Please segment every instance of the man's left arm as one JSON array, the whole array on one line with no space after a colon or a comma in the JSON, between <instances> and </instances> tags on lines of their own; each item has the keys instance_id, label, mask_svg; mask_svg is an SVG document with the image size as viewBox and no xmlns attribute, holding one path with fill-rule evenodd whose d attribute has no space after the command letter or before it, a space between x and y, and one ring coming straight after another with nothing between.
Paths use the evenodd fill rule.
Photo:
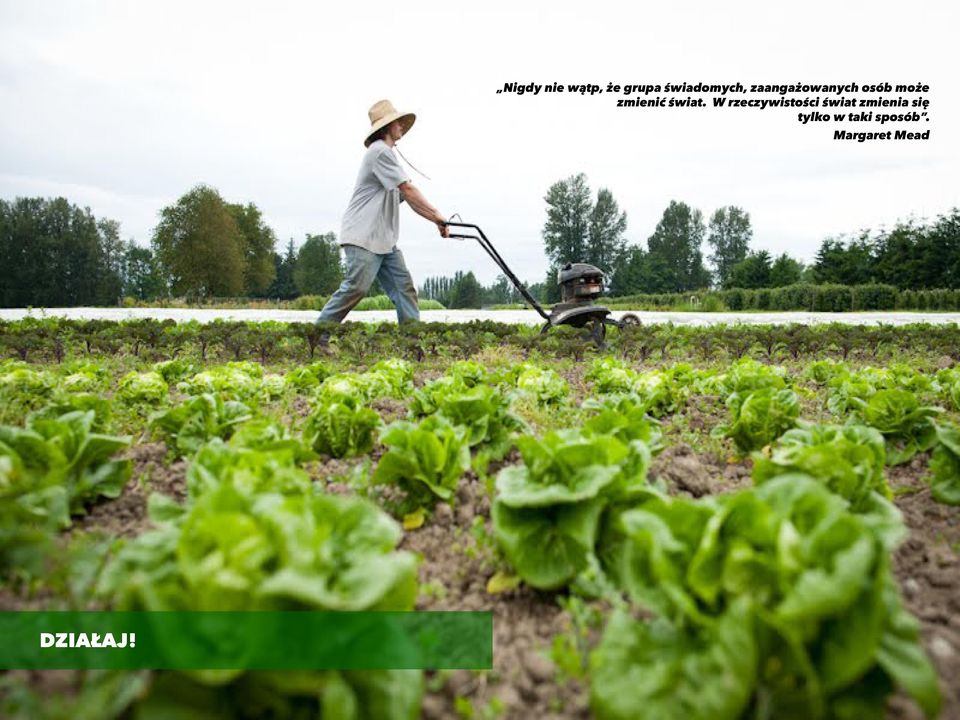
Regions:
<instances>
[{"instance_id":1,"label":"man's left arm","mask_svg":"<svg viewBox=\"0 0 960 720\"><path fill-rule=\"evenodd\" d=\"M445 224L446 220L442 214L433 206L429 203L420 191L409 180L399 185L399 189L401 196L417 214L436 224L442 237L449 237L449 230Z\"/></svg>"}]
</instances>

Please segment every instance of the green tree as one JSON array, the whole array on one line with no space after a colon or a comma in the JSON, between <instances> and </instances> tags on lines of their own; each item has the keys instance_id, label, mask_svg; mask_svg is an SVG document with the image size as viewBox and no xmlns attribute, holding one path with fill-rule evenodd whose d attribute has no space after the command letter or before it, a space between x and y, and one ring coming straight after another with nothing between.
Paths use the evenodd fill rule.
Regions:
<instances>
[{"instance_id":1,"label":"green tree","mask_svg":"<svg viewBox=\"0 0 960 720\"><path fill-rule=\"evenodd\" d=\"M913 219L897 223L892 230L880 233L873 241L873 271L876 281L894 285L902 289L960 288L960 209L954 208L950 213L940 216L931 224L917 224Z\"/></svg>"},{"instance_id":2,"label":"green tree","mask_svg":"<svg viewBox=\"0 0 960 720\"><path fill-rule=\"evenodd\" d=\"M151 300L166 294L167 292L162 273L159 268L151 248L139 246L130 239L125 245L123 267L123 295L145 300Z\"/></svg>"},{"instance_id":3,"label":"green tree","mask_svg":"<svg viewBox=\"0 0 960 720\"><path fill-rule=\"evenodd\" d=\"M898 223L891 231L882 233L875 242L874 268L878 282L894 285L901 289L921 288L918 282L921 275L920 239L923 229L916 226L911 221L907 223Z\"/></svg>"},{"instance_id":4,"label":"green tree","mask_svg":"<svg viewBox=\"0 0 960 720\"><path fill-rule=\"evenodd\" d=\"M932 251L928 255L936 265L937 273L935 282L937 287L944 288L960 288L960 208L953 208L949 213L939 216L935 222L924 233L924 239L929 243L927 247Z\"/></svg>"},{"instance_id":5,"label":"green tree","mask_svg":"<svg viewBox=\"0 0 960 720\"><path fill-rule=\"evenodd\" d=\"M340 259L340 253L335 234L331 232L320 235L308 234L305 242L299 249L293 274L294 284L301 294L328 295L335 291L343 279L343 270Z\"/></svg>"},{"instance_id":6,"label":"green tree","mask_svg":"<svg viewBox=\"0 0 960 720\"><path fill-rule=\"evenodd\" d=\"M749 214L734 205L716 210L710 220L707 241L713 250L708 260L714 265L718 284L723 287L727 287L734 266L746 258L752 236L752 229Z\"/></svg>"},{"instance_id":7,"label":"green tree","mask_svg":"<svg viewBox=\"0 0 960 720\"><path fill-rule=\"evenodd\" d=\"M787 255L786 253L782 253L773 263L770 269L769 287L781 287L801 282L803 274L804 268L803 264Z\"/></svg>"},{"instance_id":8,"label":"green tree","mask_svg":"<svg viewBox=\"0 0 960 720\"><path fill-rule=\"evenodd\" d=\"M539 296L535 296L543 303L551 304L561 302L561 291L558 279L558 267L549 267L543 283L541 292Z\"/></svg>"},{"instance_id":9,"label":"green tree","mask_svg":"<svg viewBox=\"0 0 960 720\"><path fill-rule=\"evenodd\" d=\"M818 283L833 283L851 285L871 283L874 279L873 268L873 248L867 231L862 231L859 237L851 240L845 245L842 239L829 238L824 240L817 254L815 264L815 275Z\"/></svg>"},{"instance_id":10,"label":"green tree","mask_svg":"<svg viewBox=\"0 0 960 720\"><path fill-rule=\"evenodd\" d=\"M763 249L762 251L749 253L746 258L733 267L728 279L729 287L752 289L769 287L771 280L771 262L769 252Z\"/></svg>"},{"instance_id":11,"label":"green tree","mask_svg":"<svg viewBox=\"0 0 960 720\"><path fill-rule=\"evenodd\" d=\"M648 250L650 266L657 274L655 292L685 292L709 286L709 273L704 266L701 247L705 231L702 213L681 202L671 201L653 233L648 240Z\"/></svg>"},{"instance_id":12,"label":"green tree","mask_svg":"<svg viewBox=\"0 0 960 720\"><path fill-rule=\"evenodd\" d=\"M493 284L488 288L484 288L483 295L483 300L484 304L491 305L519 302L519 294L506 276L500 273Z\"/></svg>"},{"instance_id":13,"label":"green tree","mask_svg":"<svg viewBox=\"0 0 960 720\"><path fill-rule=\"evenodd\" d=\"M592 210L590 192L585 174L582 173L554 183L549 189L544 199L547 204L547 220L542 232L545 245L545 251L552 267L558 267L568 262L581 262L587 255L587 246Z\"/></svg>"},{"instance_id":14,"label":"green tree","mask_svg":"<svg viewBox=\"0 0 960 720\"><path fill-rule=\"evenodd\" d=\"M109 289L104 283L106 275L103 241L97 221L88 208L77 207L62 197L48 200L41 198L18 198L11 202L0 201L0 302L9 307L29 305L66 306L98 304Z\"/></svg>"},{"instance_id":15,"label":"green tree","mask_svg":"<svg viewBox=\"0 0 960 720\"><path fill-rule=\"evenodd\" d=\"M192 296L237 296L244 290L245 242L243 234L228 206L216 190L205 185L198 185L179 199L176 204L161 209L161 221L154 231L152 241L154 253L174 293Z\"/></svg>"},{"instance_id":16,"label":"green tree","mask_svg":"<svg viewBox=\"0 0 960 720\"><path fill-rule=\"evenodd\" d=\"M544 302L545 287L543 282L537 282L539 283L527 284L526 286L531 296L535 299L541 302ZM526 301L521 297L519 301L526 304Z\"/></svg>"},{"instance_id":17,"label":"green tree","mask_svg":"<svg viewBox=\"0 0 960 720\"><path fill-rule=\"evenodd\" d=\"M646 285L647 277L647 254L642 247L635 245L626 248L618 264L611 276L608 288L611 295L616 296L624 296L649 291Z\"/></svg>"},{"instance_id":18,"label":"green tree","mask_svg":"<svg viewBox=\"0 0 960 720\"><path fill-rule=\"evenodd\" d=\"M584 261L596 265L609 276L620 261L626 246L624 235L627 225L626 213L621 211L611 192L605 187L598 191L597 199L590 214L587 251Z\"/></svg>"},{"instance_id":19,"label":"green tree","mask_svg":"<svg viewBox=\"0 0 960 720\"><path fill-rule=\"evenodd\" d=\"M244 293L248 295L259 295L269 288L276 276L276 268L273 257L276 241L275 233L263 220L260 210L252 202L245 205L233 204L226 205L243 235L244 274Z\"/></svg>"},{"instance_id":20,"label":"green tree","mask_svg":"<svg viewBox=\"0 0 960 720\"><path fill-rule=\"evenodd\" d=\"M65 198L57 198L48 205L46 216L48 245L54 252L49 270L48 288L53 284L52 295L57 304L72 305L97 304L97 286L101 275L102 251L97 221L88 208L82 209L69 203Z\"/></svg>"},{"instance_id":21,"label":"green tree","mask_svg":"<svg viewBox=\"0 0 960 720\"><path fill-rule=\"evenodd\" d=\"M477 309L481 307L482 295L482 288L472 271L465 274L458 272L455 276L454 282L451 293L451 302L450 307L456 309L467 309L465 308Z\"/></svg>"},{"instance_id":22,"label":"green tree","mask_svg":"<svg viewBox=\"0 0 960 720\"><path fill-rule=\"evenodd\" d=\"M97 222L98 231L100 235L101 259L97 282L96 295L98 304L116 304L123 294L123 279L125 259L125 245L120 237L120 223L114 220L102 219Z\"/></svg>"},{"instance_id":23,"label":"green tree","mask_svg":"<svg viewBox=\"0 0 960 720\"><path fill-rule=\"evenodd\" d=\"M275 277L267 291L267 297L290 299L296 297L298 293L294 280L294 275L297 259L297 254L292 237L288 242L284 255L282 256L277 253L273 253L275 272Z\"/></svg>"}]
</instances>

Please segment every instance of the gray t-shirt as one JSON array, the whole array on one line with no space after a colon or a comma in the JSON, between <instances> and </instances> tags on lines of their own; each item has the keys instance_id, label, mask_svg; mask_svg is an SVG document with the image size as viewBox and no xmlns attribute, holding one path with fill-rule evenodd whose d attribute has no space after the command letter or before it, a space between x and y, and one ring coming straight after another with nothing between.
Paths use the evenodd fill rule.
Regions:
<instances>
[{"instance_id":1,"label":"gray t-shirt","mask_svg":"<svg viewBox=\"0 0 960 720\"><path fill-rule=\"evenodd\" d=\"M399 206L401 199L398 187L409 179L392 148L378 139L369 146L363 158L354 191L343 218L339 244L359 246L377 254L389 254L397 243L399 233Z\"/></svg>"}]
</instances>

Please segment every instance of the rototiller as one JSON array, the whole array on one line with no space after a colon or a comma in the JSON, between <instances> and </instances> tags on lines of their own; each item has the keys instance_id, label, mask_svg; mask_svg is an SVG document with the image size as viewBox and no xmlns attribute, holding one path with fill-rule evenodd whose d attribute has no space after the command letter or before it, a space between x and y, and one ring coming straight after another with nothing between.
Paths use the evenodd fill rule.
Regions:
<instances>
[{"instance_id":1,"label":"rototiller","mask_svg":"<svg viewBox=\"0 0 960 720\"><path fill-rule=\"evenodd\" d=\"M552 307L549 313L530 293L511 270L478 225L459 222L446 222L448 228L462 228L476 232L476 234L450 233L449 238L476 240L503 272L522 296L539 314L545 321L542 333L557 325L567 325L585 329L587 337L600 346L603 342L608 324L620 328L640 324L639 316L628 313L623 315L619 320L610 317L611 311L605 307L594 303L603 293L603 272L595 266L584 263L568 263L559 269L558 278L562 301Z\"/></svg>"}]
</instances>

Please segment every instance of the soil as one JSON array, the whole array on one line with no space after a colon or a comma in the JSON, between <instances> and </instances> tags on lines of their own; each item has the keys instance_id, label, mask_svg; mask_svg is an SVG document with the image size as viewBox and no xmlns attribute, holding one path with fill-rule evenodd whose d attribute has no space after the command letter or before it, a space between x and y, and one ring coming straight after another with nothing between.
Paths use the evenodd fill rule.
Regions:
<instances>
[{"instance_id":1,"label":"soil","mask_svg":"<svg viewBox=\"0 0 960 720\"><path fill-rule=\"evenodd\" d=\"M390 398L380 398L373 401L369 406L379 413L384 424L388 424L396 420L406 419L407 415L407 406L402 402L398 400Z\"/></svg>"},{"instance_id":2,"label":"soil","mask_svg":"<svg viewBox=\"0 0 960 720\"><path fill-rule=\"evenodd\" d=\"M960 720L960 508L939 503L931 497L929 488L922 478L927 474L924 458L916 458L909 464L888 469L888 481L896 495L895 503L902 513L910 534L895 552L893 559L894 570L907 608L919 620L923 645L934 664L940 681L944 702L941 719ZM891 717L917 719L923 717L913 704L903 697L895 697L891 703Z\"/></svg>"},{"instance_id":3,"label":"soil","mask_svg":"<svg viewBox=\"0 0 960 720\"><path fill-rule=\"evenodd\" d=\"M425 697L422 716L425 720L444 720L464 717L457 711L456 702L468 701L479 714L483 708L501 708L500 718L589 718L587 688L575 681L560 682L548 652L555 636L566 631L572 622L551 593L541 593L526 587L495 594L486 592L487 581L494 573L491 523L489 517L490 500L484 484L472 473L468 473L460 487L455 508L446 503L438 503L426 525L405 535L400 547L422 555L419 577L422 589L417 610L490 610L494 618L494 666L492 671L476 672L461 670L444 673L431 673L427 685L433 689ZM482 518L482 524L474 526L474 518Z\"/></svg>"},{"instance_id":4,"label":"soil","mask_svg":"<svg viewBox=\"0 0 960 720\"><path fill-rule=\"evenodd\" d=\"M130 481L125 485L120 496L114 499L105 499L93 505L87 514L76 518L70 532L100 529L117 536L134 537L152 528L152 524L147 517L147 500L152 491L170 496L179 501L186 497L186 473L187 465L184 460L178 460L169 465L165 463L167 447L162 441L134 445L119 457L132 458L133 468Z\"/></svg>"}]
</instances>

